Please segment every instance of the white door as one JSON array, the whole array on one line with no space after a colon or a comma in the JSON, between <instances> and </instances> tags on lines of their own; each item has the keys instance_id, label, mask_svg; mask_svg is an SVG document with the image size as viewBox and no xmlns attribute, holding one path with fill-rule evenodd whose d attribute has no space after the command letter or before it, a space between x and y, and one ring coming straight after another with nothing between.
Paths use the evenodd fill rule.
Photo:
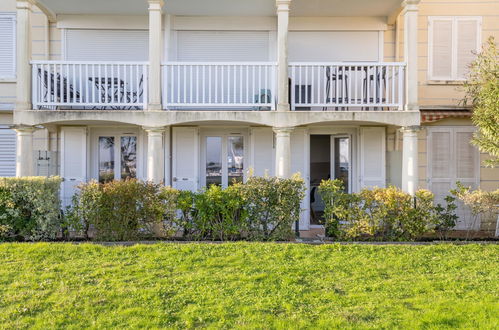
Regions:
<instances>
[{"instance_id":1,"label":"white door","mask_svg":"<svg viewBox=\"0 0 499 330\"><path fill-rule=\"evenodd\" d=\"M199 136L198 129L193 127L174 127L172 130L172 184L173 188L181 190L189 190L194 192L198 190L199 180L199 160Z\"/></svg>"},{"instance_id":2,"label":"white door","mask_svg":"<svg viewBox=\"0 0 499 330\"><path fill-rule=\"evenodd\" d=\"M386 160L385 127L361 127L360 132L360 188L385 187L386 183Z\"/></svg>"},{"instance_id":3,"label":"white door","mask_svg":"<svg viewBox=\"0 0 499 330\"><path fill-rule=\"evenodd\" d=\"M87 181L87 132L85 127L61 127L61 176L63 180L61 192L63 206L67 206L71 204L71 200L77 189L77 186Z\"/></svg>"},{"instance_id":4,"label":"white door","mask_svg":"<svg viewBox=\"0 0 499 330\"><path fill-rule=\"evenodd\" d=\"M308 135L307 129L303 128L295 128L291 134L291 173L294 174L299 173L305 182L306 188L308 190L309 183L307 179L308 163L307 151ZM299 230L309 230L309 221L308 217L309 213L309 197L306 193L304 198L301 203L301 210L299 224Z\"/></svg>"},{"instance_id":5,"label":"white door","mask_svg":"<svg viewBox=\"0 0 499 330\"><path fill-rule=\"evenodd\" d=\"M5 128L6 129L0 128L0 177L14 177L16 174L16 133L14 130Z\"/></svg>"},{"instance_id":6,"label":"white door","mask_svg":"<svg viewBox=\"0 0 499 330\"><path fill-rule=\"evenodd\" d=\"M460 182L465 186L469 186L473 189L477 188L479 184L479 153L477 149L470 144L475 129L472 127L433 127L428 129L428 180L429 188L435 195L435 199L437 203L444 203L444 198L450 194L450 190L456 188L456 182ZM456 213L460 217L456 227L457 230L479 229L479 224L472 216L469 209L458 202L458 209Z\"/></svg>"}]
</instances>

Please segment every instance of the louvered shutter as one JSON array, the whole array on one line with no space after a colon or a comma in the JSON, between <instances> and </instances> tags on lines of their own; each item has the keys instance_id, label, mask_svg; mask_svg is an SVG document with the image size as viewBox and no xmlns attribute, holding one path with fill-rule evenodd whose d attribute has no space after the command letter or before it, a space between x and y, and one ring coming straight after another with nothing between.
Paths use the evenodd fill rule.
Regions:
<instances>
[{"instance_id":1,"label":"louvered shutter","mask_svg":"<svg viewBox=\"0 0 499 330\"><path fill-rule=\"evenodd\" d=\"M432 23L431 30L433 43L431 52L432 60L432 66L431 71L433 79L449 79L452 75L452 31L453 21L449 19L443 20L434 20Z\"/></svg>"},{"instance_id":2,"label":"louvered shutter","mask_svg":"<svg viewBox=\"0 0 499 330\"><path fill-rule=\"evenodd\" d=\"M270 176L274 176L274 159L273 136L272 128L264 127L258 127L256 128L251 128L251 142L250 149L251 151L250 166L253 170L253 174L256 176L263 176L266 174Z\"/></svg>"},{"instance_id":3,"label":"louvered shutter","mask_svg":"<svg viewBox=\"0 0 499 330\"><path fill-rule=\"evenodd\" d=\"M0 129L0 177L12 177L16 175L16 131L9 129Z\"/></svg>"},{"instance_id":4,"label":"louvered shutter","mask_svg":"<svg viewBox=\"0 0 499 330\"><path fill-rule=\"evenodd\" d=\"M0 77L14 78L16 74L15 60L16 54L16 30L15 15L4 15L0 14Z\"/></svg>"},{"instance_id":5,"label":"louvered shutter","mask_svg":"<svg viewBox=\"0 0 499 330\"><path fill-rule=\"evenodd\" d=\"M361 139L360 143L361 159L361 188L385 187L386 183L386 166L385 161L386 157L385 154L386 150L385 141L385 128L381 127L367 127L365 128L361 128L360 132Z\"/></svg>"},{"instance_id":6,"label":"louvered shutter","mask_svg":"<svg viewBox=\"0 0 499 330\"><path fill-rule=\"evenodd\" d=\"M459 19L456 21L457 27L457 59L456 57L457 65L457 78L461 79L465 78L469 70L468 66L472 63L476 56L475 54L478 49L477 45L479 41L477 40L479 35L479 22L475 19L468 20L466 19Z\"/></svg>"},{"instance_id":7,"label":"louvered shutter","mask_svg":"<svg viewBox=\"0 0 499 330\"><path fill-rule=\"evenodd\" d=\"M63 205L66 206L70 205L72 197L77 192L77 186L86 181L87 179L87 136L85 127L61 127L61 175L64 180L62 184L62 188L61 192Z\"/></svg>"},{"instance_id":8,"label":"louvered shutter","mask_svg":"<svg viewBox=\"0 0 499 330\"><path fill-rule=\"evenodd\" d=\"M205 61L209 62L234 61L269 61L269 32L265 31L179 31L177 34L177 60L182 61Z\"/></svg>"},{"instance_id":9,"label":"louvered shutter","mask_svg":"<svg viewBox=\"0 0 499 330\"><path fill-rule=\"evenodd\" d=\"M148 30L92 30L68 29L65 33L65 60L106 61L148 61Z\"/></svg>"},{"instance_id":10,"label":"louvered shutter","mask_svg":"<svg viewBox=\"0 0 499 330\"><path fill-rule=\"evenodd\" d=\"M194 192L198 190L199 182L199 138L198 129L193 127L176 127L171 131L173 132L172 151L172 184L175 189L184 190L189 190Z\"/></svg>"},{"instance_id":11,"label":"louvered shutter","mask_svg":"<svg viewBox=\"0 0 499 330\"><path fill-rule=\"evenodd\" d=\"M453 179L452 161L453 135L452 129L440 128L436 131L430 131L430 135L428 139L428 146L429 152L428 159L428 163L430 182L429 188L435 195L435 201L440 204L444 203L444 198L448 195L454 184Z\"/></svg>"}]
</instances>

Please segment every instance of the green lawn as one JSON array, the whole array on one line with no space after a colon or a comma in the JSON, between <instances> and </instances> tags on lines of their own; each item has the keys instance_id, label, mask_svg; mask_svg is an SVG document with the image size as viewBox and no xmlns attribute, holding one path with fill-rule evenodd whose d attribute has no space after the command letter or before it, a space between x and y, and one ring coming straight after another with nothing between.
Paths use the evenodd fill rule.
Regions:
<instances>
[{"instance_id":1,"label":"green lawn","mask_svg":"<svg viewBox=\"0 0 499 330\"><path fill-rule=\"evenodd\" d=\"M499 245L376 246L358 245L339 245L315 246L288 244L237 243L232 244L162 244L127 247L106 247L94 245L48 244L0 244L0 327L9 329L33 327L41 329L58 328L186 328L202 327L215 328L418 328L433 329L450 328L499 329Z\"/></svg>"}]
</instances>

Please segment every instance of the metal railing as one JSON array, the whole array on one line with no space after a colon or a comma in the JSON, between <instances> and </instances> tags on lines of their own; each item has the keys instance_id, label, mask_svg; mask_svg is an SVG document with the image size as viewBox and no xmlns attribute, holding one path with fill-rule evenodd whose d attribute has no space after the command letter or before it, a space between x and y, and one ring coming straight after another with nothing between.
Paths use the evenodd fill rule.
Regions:
<instances>
[{"instance_id":1,"label":"metal railing","mask_svg":"<svg viewBox=\"0 0 499 330\"><path fill-rule=\"evenodd\" d=\"M147 91L148 73L148 62L107 62L85 61L32 61L32 101L34 109L125 109L130 110L147 109L148 97Z\"/></svg>"},{"instance_id":2,"label":"metal railing","mask_svg":"<svg viewBox=\"0 0 499 330\"><path fill-rule=\"evenodd\" d=\"M199 62L168 62L163 65L163 103L165 109L187 109L191 108L216 109L275 110L276 96L276 64L267 62L213 62L209 63Z\"/></svg>"}]
</instances>

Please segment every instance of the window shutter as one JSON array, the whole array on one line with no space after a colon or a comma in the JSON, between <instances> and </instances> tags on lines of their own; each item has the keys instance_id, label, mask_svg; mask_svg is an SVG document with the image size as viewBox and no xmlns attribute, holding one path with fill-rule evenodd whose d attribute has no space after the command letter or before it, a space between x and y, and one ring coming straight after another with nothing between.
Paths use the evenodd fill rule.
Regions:
<instances>
[{"instance_id":1,"label":"window shutter","mask_svg":"<svg viewBox=\"0 0 499 330\"><path fill-rule=\"evenodd\" d=\"M102 61L148 61L148 30L90 30L68 29L65 33L65 60Z\"/></svg>"},{"instance_id":2,"label":"window shutter","mask_svg":"<svg viewBox=\"0 0 499 330\"><path fill-rule=\"evenodd\" d=\"M177 35L177 59L180 61L243 61L268 61L269 57L269 32L263 31L179 31Z\"/></svg>"},{"instance_id":3,"label":"window shutter","mask_svg":"<svg viewBox=\"0 0 499 330\"><path fill-rule=\"evenodd\" d=\"M468 71L468 66L472 63L475 58L475 53L479 50L477 49L479 30L479 24L478 20L474 19L469 20L467 19L458 19L456 23L457 25L457 79L464 79L469 70Z\"/></svg>"},{"instance_id":4,"label":"window shutter","mask_svg":"<svg viewBox=\"0 0 499 330\"><path fill-rule=\"evenodd\" d=\"M263 176L267 173L270 177L274 175L274 160L273 137L273 133L272 128L262 127L257 127L255 128L251 128L251 142L250 146L251 154L250 166L253 170L255 176Z\"/></svg>"},{"instance_id":5,"label":"window shutter","mask_svg":"<svg viewBox=\"0 0 499 330\"><path fill-rule=\"evenodd\" d=\"M473 132L456 132L456 152L457 180L474 180L476 171L476 167L477 159L478 155L476 149L471 145L471 141L473 137Z\"/></svg>"},{"instance_id":6,"label":"window shutter","mask_svg":"<svg viewBox=\"0 0 499 330\"><path fill-rule=\"evenodd\" d=\"M173 132L172 151L172 164L173 188L181 190L189 190L194 192L198 190L199 173L199 140L198 129L193 127L176 127L171 131Z\"/></svg>"},{"instance_id":7,"label":"window shutter","mask_svg":"<svg viewBox=\"0 0 499 330\"><path fill-rule=\"evenodd\" d=\"M15 15L0 15L0 77L10 77L14 78L16 73L15 61L16 51L16 46L15 42L16 34L16 30Z\"/></svg>"},{"instance_id":8,"label":"window shutter","mask_svg":"<svg viewBox=\"0 0 499 330\"><path fill-rule=\"evenodd\" d=\"M12 177L16 175L16 131L9 129L0 129L0 177Z\"/></svg>"},{"instance_id":9,"label":"window shutter","mask_svg":"<svg viewBox=\"0 0 499 330\"><path fill-rule=\"evenodd\" d=\"M77 186L87 180L87 132L85 127L61 127L61 176L64 180L62 184L62 192L61 190L63 206L67 206L71 204L71 199L77 190Z\"/></svg>"},{"instance_id":10,"label":"window shutter","mask_svg":"<svg viewBox=\"0 0 499 330\"><path fill-rule=\"evenodd\" d=\"M448 20L434 20L431 31L433 43L432 46L432 66L431 70L433 79L449 79L452 75L452 28L453 24L452 20L446 19Z\"/></svg>"},{"instance_id":11,"label":"window shutter","mask_svg":"<svg viewBox=\"0 0 499 330\"><path fill-rule=\"evenodd\" d=\"M430 164L433 178L444 179L449 179L451 175L450 173L451 151L451 132L432 132L432 142L430 146L432 148L431 153L431 160Z\"/></svg>"},{"instance_id":12,"label":"window shutter","mask_svg":"<svg viewBox=\"0 0 499 330\"><path fill-rule=\"evenodd\" d=\"M361 128L361 188L378 187L385 187L386 183L385 146L385 128L381 127L367 127L365 128Z\"/></svg>"}]
</instances>

